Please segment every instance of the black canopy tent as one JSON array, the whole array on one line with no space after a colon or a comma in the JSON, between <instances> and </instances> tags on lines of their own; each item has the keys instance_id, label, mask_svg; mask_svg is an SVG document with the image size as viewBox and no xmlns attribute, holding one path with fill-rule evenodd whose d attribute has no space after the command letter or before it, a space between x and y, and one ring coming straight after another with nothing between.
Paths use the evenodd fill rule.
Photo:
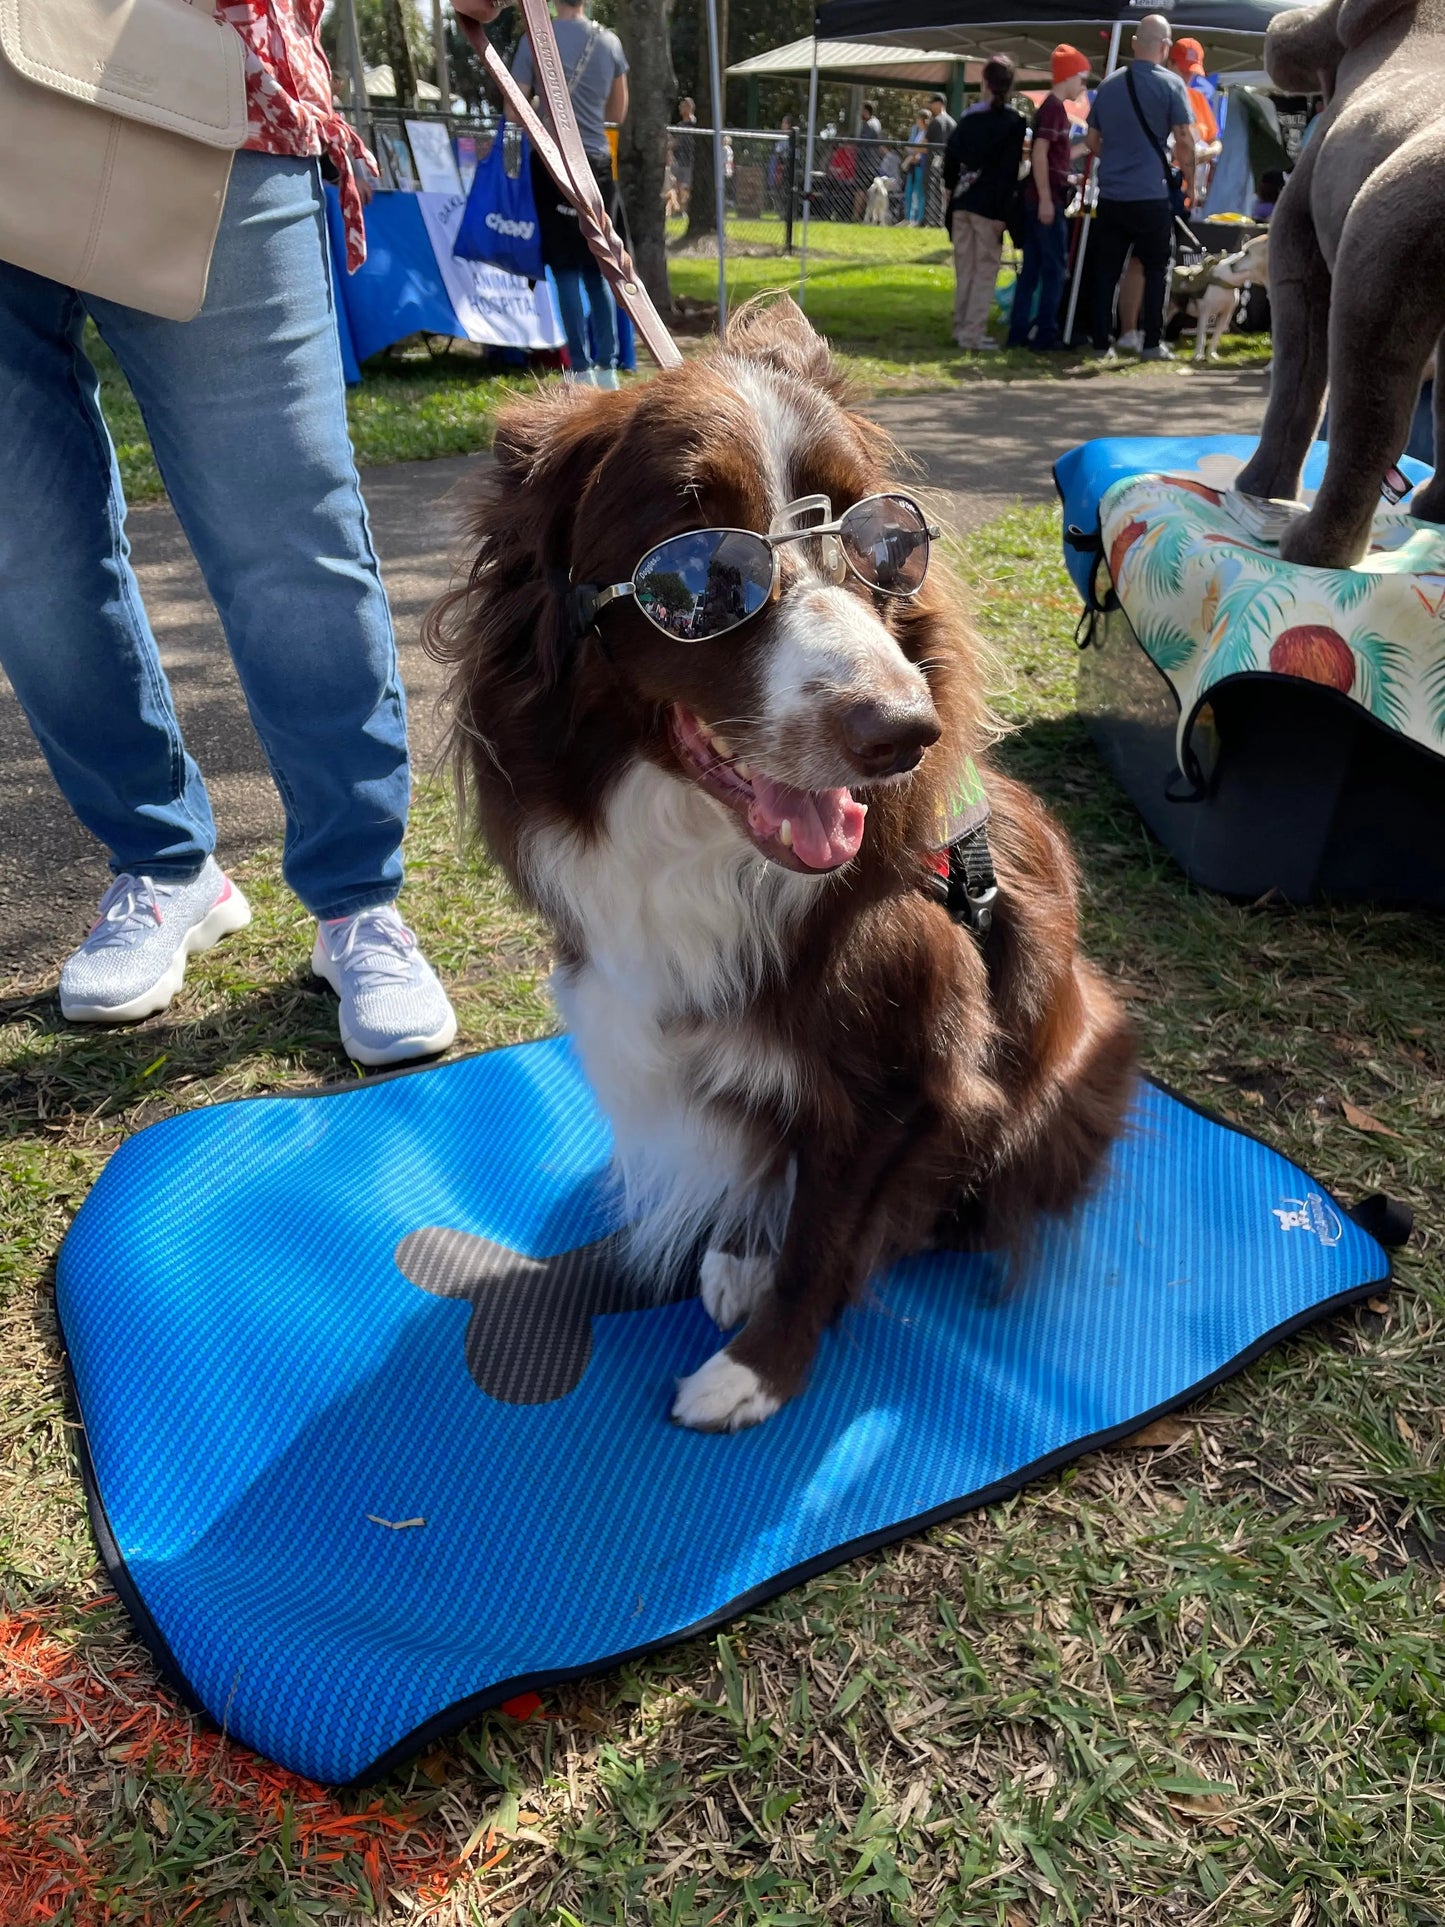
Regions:
<instances>
[{"instance_id":1,"label":"black canopy tent","mask_svg":"<svg viewBox=\"0 0 1445 1927\"><path fill-rule=\"evenodd\" d=\"M1076 45L1105 71L1107 47L1117 56L1117 36L1151 11L1166 15L1176 36L1188 34L1202 41L1209 70L1227 72L1260 67L1261 39L1272 18L1310 0L1012 0L1010 0L821 0L814 14L819 37L920 46L979 59L997 51L1011 54L1021 65L1046 66L1053 46L1064 40Z\"/></svg>"}]
</instances>

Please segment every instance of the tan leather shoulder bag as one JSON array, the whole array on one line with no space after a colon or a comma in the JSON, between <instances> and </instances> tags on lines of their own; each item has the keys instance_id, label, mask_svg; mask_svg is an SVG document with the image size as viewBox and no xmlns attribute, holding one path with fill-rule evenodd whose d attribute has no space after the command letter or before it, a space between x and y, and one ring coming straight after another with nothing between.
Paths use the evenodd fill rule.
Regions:
<instances>
[{"instance_id":1,"label":"tan leather shoulder bag","mask_svg":"<svg viewBox=\"0 0 1445 1927\"><path fill-rule=\"evenodd\" d=\"M190 319L202 304L233 153L245 139L247 122L241 38L203 0L0 0L0 258L94 295L172 319Z\"/></svg>"}]
</instances>

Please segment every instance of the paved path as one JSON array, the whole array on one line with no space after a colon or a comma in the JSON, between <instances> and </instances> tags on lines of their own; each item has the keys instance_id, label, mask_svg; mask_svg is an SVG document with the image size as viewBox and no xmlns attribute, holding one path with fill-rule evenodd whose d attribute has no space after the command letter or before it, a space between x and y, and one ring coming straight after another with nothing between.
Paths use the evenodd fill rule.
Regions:
<instances>
[{"instance_id":1,"label":"paved path","mask_svg":"<svg viewBox=\"0 0 1445 1927\"><path fill-rule=\"evenodd\" d=\"M975 528L1015 501L1052 500L1051 463L1060 451L1079 441L1104 434L1255 431L1263 411L1267 377L1253 369L1180 380L1176 372L1022 383L976 382L945 395L895 396L868 409L914 460L926 481L950 496L956 526ZM170 507L137 509L129 519L135 564L190 748L206 774L221 835L221 860L231 861L280 836L282 817L209 601ZM107 879L103 855L60 800L7 683L0 674L0 976L53 969L83 931ZM447 495L471 465L465 458L370 469L363 478L375 535L394 609L418 760L436 754L439 672L422 654L417 639L421 613L448 580L451 539Z\"/></svg>"}]
</instances>

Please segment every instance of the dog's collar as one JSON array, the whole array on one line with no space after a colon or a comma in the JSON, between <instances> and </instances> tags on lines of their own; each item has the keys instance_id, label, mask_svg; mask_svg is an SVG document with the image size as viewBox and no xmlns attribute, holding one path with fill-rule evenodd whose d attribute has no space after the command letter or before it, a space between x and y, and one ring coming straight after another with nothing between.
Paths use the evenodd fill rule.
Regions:
<instances>
[{"instance_id":1,"label":"dog's collar","mask_svg":"<svg viewBox=\"0 0 1445 1927\"><path fill-rule=\"evenodd\" d=\"M924 858L925 877L921 887L982 942L991 927L999 890L987 833L991 812L983 781L972 757L967 757L948 797L937 805L934 839Z\"/></svg>"}]
</instances>

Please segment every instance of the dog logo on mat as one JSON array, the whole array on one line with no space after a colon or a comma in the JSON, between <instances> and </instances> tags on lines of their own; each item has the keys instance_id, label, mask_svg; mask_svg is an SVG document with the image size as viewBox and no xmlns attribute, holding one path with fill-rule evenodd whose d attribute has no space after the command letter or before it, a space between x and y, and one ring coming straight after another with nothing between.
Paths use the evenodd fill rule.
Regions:
<instances>
[{"instance_id":1,"label":"dog logo on mat","mask_svg":"<svg viewBox=\"0 0 1445 1927\"><path fill-rule=\"evenodd\" d=\"M472 1310L465 1337L465 1361L473 1380L489 1397L511 1404L538 1404L562 1399L580 1383L592 1353L592 1317L645 1309L697 1294L695 1281L671 1292L660 1292L633 1276L622 1261L618 1234L547 1258L534 1258L480 1236L435 1225L407 1234L395 1248L394 1262L412 1284L437 1296L470 1300Z\"/></svg>"},{"instance_id":2,"label":"dog logo on mat","mask_svg":"<svg viewBox=\"0 0 1445 1927\"><path fill-rule=\"evenodd\" d=\"M1305 1230L1314 1234L1322 1245L1329 1247L1337 1246L1343 1234L1343 1226L1339 1217L1318 1193L1310 1192L1304 1199L1284 1198L1273 1210L1282 1231Z\"/></svg>"}]
</instances>

